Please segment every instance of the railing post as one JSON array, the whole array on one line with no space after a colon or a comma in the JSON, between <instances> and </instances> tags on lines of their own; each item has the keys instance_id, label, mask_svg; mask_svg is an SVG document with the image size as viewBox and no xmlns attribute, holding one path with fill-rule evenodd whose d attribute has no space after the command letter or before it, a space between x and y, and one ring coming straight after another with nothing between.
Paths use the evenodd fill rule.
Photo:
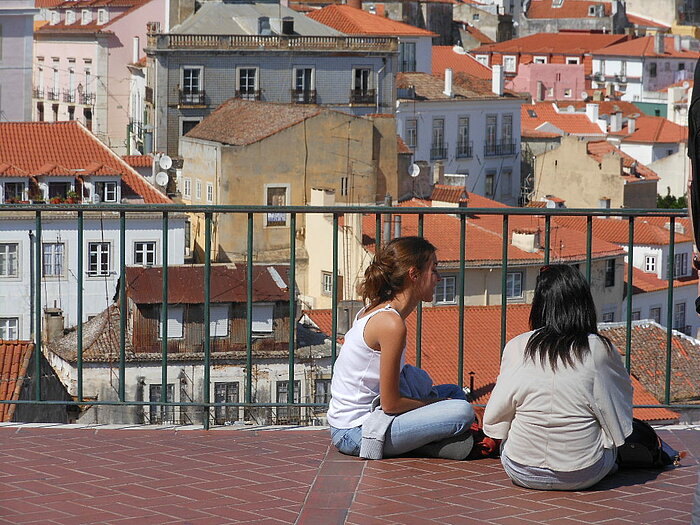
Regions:
<instances>
[{"instance_id":1,"label":"railing post","mask_svg":"<svg viewBox=\"0 0 700 525\"><path fill-rule=\"evenodd\" d=\"M203 405L203 428L208 431L210 424L210 378L211 356L211 314L210 310L211 296L211 247L212 217L212 213L205 213L205 240L204 253L205 257L204 270L204 361L202 393Z\"/></svg>"},{"instance_id":2,"label":"railing post","mask_svg":"<svg viewBox=\"0 0 700 525\"><path fill-rule=\"evenodd\" d=\"M629 216L628 239L628 254L627 290L626 305L627 312L626 321L626 338L625 361L625 365L629 373L631 369L631 335L632 321L631 317L633 286L633 265L634 233L634 216Z\"/></svg>"},{"instance_id":3,"label":"railing post","mask_svg":"<svg viewBox=\"0 0 700 525\"><path fill-rule=\"evenodd\" d=\"M593 216L587 216L586 241L586 279L590 286L591 280L591 274L592 252L592 232Z\"/></svg>"},{"instance_id":4,"label":"railing post","mask_svg":"<svg viewBox=\"0 0 700 525\"><path fill-rule=\"evenodd\" d=\"M295 336L296 324L295 320L296 314L295 277L296 255L296 213L290 213L290 257L289 286L289 342L288 346L289 352L288 379L287 404L292 406L294 402L295 358ZM337 271L334 264L333 282L336 280ZM338 249L334 242L334 251Z\"/></svg>"},{"instance_id":5,"label":"railing post","mask_svg":"<svg viewBox=\"0 0 700 525\"><path fill-rule=\"evenodd\" d=\"M246 312L247 316L246 333L246 371L245 398L247 404L252 403L252 321L253 299L253 263L252 259L253 249L253 213L248 213L247 239L246 292Z\"/></svg>"},{"instance_id":6,"label":"railing post","mask_svg":"<svg viewBox=\"0 0 700 525\"><path fill-rule=\"evenodd\" d=\"M125 359L126 337L127 311L126 286L126 271L125 267L126 255L126 231L125 211L120 211L120 247L119 270L120 274L119 283L120 336L119 355L119 398L121 402L125 401Z\"/></svg>"},{"instance_id":7,"label":"railing post","mask_svg":"<svg viewBox=\"0 0 700 525\"><path fill-rule=\"evenodd\" d=\"M544 265L550 265L551 240L551 216L546 214L545 219L545 242Z\"/></svg>"},{"instance_id":8,"label":"railing post","mask_svg":"<svg viewBox=\"0 0 700 525\"><path fill-rule=\"evenodd\" d=\"M168 346L168 249L168 233L169 229L168 220L168 212L163 212L162 227L162 295L161 320L162 324L161 345L161 392L160 399L161 403L167 403L167 366L168 358L167 354ZM167 409L165 404L160 404L160 420L163 424Z\"/></svg>"},{"instance_id":9,"label":"railing post","mask_svg":"<svg viewBox=\"0 0 700 525\"><path fill-rule=\"evenodd\" d=\"M503 216L502 247L502 262L501 277L502 281L501 306L501 332L500 355L502 355L506 342L506 335L507 321L506 317L507 311L507 281L508 259L509 229L509 215L505 214Z\"/></svg>"},{"instance_id":10,"label":"railing post","mask_svg":"<svg viewBox=\"0 0 700 525\"><path fill-rule=\"evenodd\" d=\"M457 287L459 291L458 300L459 309L458 320L458 386L463 389L464 383L464 305L465 267L466 224L466 214L463 207L459 216L460 220L459 270Z\"/></svg>"},{"instance_id":11,"label":"railing post","mask_svg":"<svg viewBox=\"0 0 700 525\"><path fill-rule=\"evenodd\" d=\"M422 316L423 312L422 307L422 301L418 303L416 311L416 366L420 369L422 360ZM418 237L424 237L424 214L418 214Z\"/></svg>"},{"instance_id":12,"label":"railing post","mask_svg":"<svg viewBox=\"0 0 700 525\"><path fill-rule=\"evenodd\" d=\"M675 266L675 217L671 217L670 224L670 237L668 267L668 285L667 308L666 352L666 362L665 379L664 400L665 404L670 404L671 392L672 337L673 327L673 304L674 288Z\"/></svg>"},{"instance_id":13,"label":"railing post","mask_svg":"<svg viewBox=\"0 0 700 525\"><path fill-rule=\"evenodd\" d=\"M77 255L77 344L77 395L78 401L83 401L83 304L83 277L84 279L83 265L84 219L82 210L78 210Z\"/></svg>"},{"instance_id":14,"label":"railing post","mask_svg":"<svg viewBox=\"0 0 700 525\"><path fill-rule=\"evenodd\" d=\"M331 322L332 326L331 343L331 366L334 366L337 356L337 320L338 298L337 273L338 269L338 214L333 213L332 262L332 301ZM378 244L375 244L375 248L378 249Z\"/></svg>"},{"instance_id":15,"label":"railing post","mask_svg":"<svg viewBox=\"0 0 700 525\"><path fill-rule=\"evenodd\" d=\"M35 335L35 344L34 355L35 367L34 371L35 377L35 382L34 395L35 401L41 401L41 362L42 328L41 301L42 267L42 258L43 254L42 247L42 226L41 211L36 210L35 227L36 232L35 239L35 283L35 297L34 301L35 309L33 313L35 317Z\"/></svg>"}]
</instances>

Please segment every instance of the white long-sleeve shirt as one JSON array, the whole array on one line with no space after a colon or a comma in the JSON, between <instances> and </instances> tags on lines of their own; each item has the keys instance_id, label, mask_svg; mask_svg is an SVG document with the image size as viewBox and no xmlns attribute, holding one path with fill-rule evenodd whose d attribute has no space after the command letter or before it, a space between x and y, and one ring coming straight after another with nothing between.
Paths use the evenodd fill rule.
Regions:
<instances>
[{"instance_id":1,"label":"white long-sleeve shirt","mask_svg":"<svg viewBox=\"0 0 700 525\"><path fill-rule=\"evenodd\" d=\"M504 452L508 458L523 465L545 468L562 472L568 472L586 468L600 459L605 448L619 447L632 430L632 384L618 351L610 353L597 335L589 335L590 352L573 368L559 363L556 371L552 370L548 360L542 366L538 357L534 360L525 358L524 349L533 332L526 332L509 341L504 350L499 376L484 413L484 432L493 438L505 439Z\"/></svg>"}]
</instances>

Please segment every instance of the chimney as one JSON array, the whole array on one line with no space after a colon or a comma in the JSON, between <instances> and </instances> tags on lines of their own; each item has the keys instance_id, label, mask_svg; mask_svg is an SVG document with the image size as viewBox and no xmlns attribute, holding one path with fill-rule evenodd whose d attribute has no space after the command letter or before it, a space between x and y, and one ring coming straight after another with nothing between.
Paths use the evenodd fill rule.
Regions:
<instances>
[{"instance_id":1,"label":"chimney","mask_svg":"<svg viewBox=\"0 0 700 525\"><path fill-rule=\"evenodd\" d=\"M675 51L680 52L682 51L682 42L681 35L674 35L674 47Z\"/></svg>"},{"instance_id":2,"label":"chimney","mask_svg":"<svg viewBox=\"0 0 700 525\"><path fill-rule=\"evenodd\" d=\"M611 113L610 118L610 132L613 133L620 132L622 127L622 115L619 111L614 113Z\"/></svg>"},{"instance_id":3,"label":"chimney","mask_svg":"<svg viewBox=\"0 0 700 525\"><path fill-rule=\"evenodd\" d=\"M402 219L401 215L396 215L393 217L394 223L394 238L396 238L401 237L402 225Z\"/></svg>"},{"instance_id":4,"label":"chimney","mask_svg":"<svg viewBox=\"0 0 700 525\"><path fill-rule=\"evenodd\" d=\"M531 253L537 252L540 247L539 236L539 230L535 230L523 229L519 230L515 229L512 234L512 245L526 252Z\"/></svg>"},{"instance_id":5,"label":"chimney","mask_svg":"<svg viewBox=\"0 0 700 525\"><path fill-rule=\"evenodd\" d=\"M271 30L269 17L265 16L259 16L258 19L258 35L264 36L264 35L268 36L271 35Z\"/></svg>"},{"instance_id":6,"label":"chimney","mask_svg":"<svg viewBox=\"0 0 700 525\"><path fill-rule=\"evenodd\" d=\"M599 116L599 105L596 103L586 103L586 114L593 123L597 123Z\"/></svg>"},{"instance_id":7,"label":"chimney","mask_svg":"<svg viewBox=\"0 0 700 525\"><path fill-rule=\"evenodd\" d=\"M60 338L64 335L64 319L62 310L54 306L53 308L44 308L44 336L47 342L52 342Z\"/></svg>"},{"instance_id":8,"label":"chimney","mask_svg":"<svg viewBox=\"0 0 700 525\"><path fill-rule=\"evenodd\" d=\"M503 67L500 65L494 65L492 68L492 92L498 96L502 96L504 92L504 83L505 83L503 71Z\"/></svg>"},{"instance_id":9,"label":"chimney","mask_svg":"<svg viewBox=\"0 0 700 525\"><path fill-rule=\"evenodd\" d=\"M636 128L636 119L632 118L628 118L627 122L628 126L628 134L632 134L635 132Z\"/></svg>"},{"instance_id":10,"label":"chimney","mask_svg":"<svg viewBox=\"0 0 700 525\"><path fill-rule=\"evenodd\" d=\"M282 35L294 35L294 18L290 16L286 16L282 18Z\"/></svg>"},{"instance_id":11,"label":"chimney","mask_svg":"<svg viewBox=\"0 0 700 525\"><path fill-rule=\"evenodd\" d=\"M542 81L538 80L537 83L536 96L536 100L538 101L542 101L544 100L544 96L545 90L544 85Z\"/></svg>"},{"instance_id":12,"label":"chimney","mask_svg":"<svg viewBox=\"0 0 700 525\"><path fill-rule=\"evenodd\" d=\"M385 245L391 238L391 233L392 213L384 214L383 242ZM386 194L384 200L383 206L388 207L392 207L392 198L390 194Z\"/></svg>"},{"instance_id":13,"label":"chimney","mask_svg":"<svg viewBox=\"0 0 700 525\"><path fill-rule=\"evenodd\" d=\"M140 49L139 41L139 37L135 36L134 38L133 36L132 58L132 63L135 64L139 61Z\"/></svg>"},{"instance_id":14,"label":"chimney","mask_svg":"<svg viewBox=\"0 0 700 525\"><path fill-rule=\"evenodd\" d=\"M657 32L654 36L654 52L657 54L664 54L665 36L663 33Z\"/></svg>"},{"instance_id":15,"label":"chimney","mask_svg":"<svg viewBox=\"0 0 700 525\"><path fill-rule=\"evenodd\" d=\"M445 69L444 86L444 94L450 98L454 97L453 88L452 86L453 82L453 70L450 68Z\"/></svg>"}]
</instances>

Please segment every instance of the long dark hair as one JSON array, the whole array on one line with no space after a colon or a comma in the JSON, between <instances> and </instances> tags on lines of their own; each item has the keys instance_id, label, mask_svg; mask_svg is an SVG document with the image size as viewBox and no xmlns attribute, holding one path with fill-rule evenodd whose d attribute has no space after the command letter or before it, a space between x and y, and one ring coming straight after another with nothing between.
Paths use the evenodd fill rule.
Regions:
<instances>
[{"instance_id":1,"label":"long dark hair","mask_svg":"<svg viewBox=\"0 0 700 525\"><path fill-rule=\"evenodd\" d=\"M552 369L556 370L559 360L566 366L575 367L577 362L581 362L590 350L588 339L589 334L599 335L609 352L615 352L612 344L607 338L598 333L595 307L588 283L576 268L566 265L549 265L541 268L536 284L530 316L530 328L535 331L526 345L525 356L534 360L538 358L543 366L548 360Z\"/></svg>"},{"instance_id":2,"label":"long dark hair","mask_svg":"<svg viewBox=\"0 0 700 525\"><path fill-rule=\"evenodd\" d=\"M406 280L409 270L413 267L423 270L431 259L436 249L431 243L423 238L415 236L407 236L393 239L375 253L375 257L365 271L364 280L359 284L358 291L364 301L369 303L369 309L373 308L383 302L393 299L397 293L403 290L406 285Z\"/></svg>"}]
</instances>

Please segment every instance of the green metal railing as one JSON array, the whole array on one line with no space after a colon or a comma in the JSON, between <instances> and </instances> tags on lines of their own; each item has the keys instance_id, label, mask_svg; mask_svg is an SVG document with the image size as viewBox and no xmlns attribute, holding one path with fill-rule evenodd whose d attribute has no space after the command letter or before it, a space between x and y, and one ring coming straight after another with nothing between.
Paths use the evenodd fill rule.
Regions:
<instances>
[{"instance_id":1,"label":"green metal railing","mask_svg":"<svg viewBox=\"0 0 700 525\"><path fill-rule=\"evenodd\" d=\"M667 326L672 327L675 233L676 218L687 216L685 210L630 210L513 208L420 208L377 206L275 206L274 213L286 213L289 218L289 302L288 385L286 402L257 403L252 397L253 341L253 279L254 217L271 211L269 206L111 205L31 205L14 205L0 205L0 212L33 213L35 218L34 257L34 310L33 315L35 330L34 375L41 378L42 327L42 217L59 211L75 217L77 233L77 319L83 319L83 247L85 214L112 213L119 218L119 238L118 283L120 316L117 400L91 400L85 398L83 374L83 326L77 323L77 399L71 401L43 400L41 381L36 380L32 399L9 401L4 399L1 403L59 405L104 406L183 407L195 407L202 410L202 425L207 429L211 423L211 410L216 407L306 407L323 410L324 403L295 402L296 307L297 303L296 272L296 227L298 214L332 214L332 298L330 363L335 363L338 351L338 322L339 218L345 214L369 214L375 217L375 237L378 244L382 243L382 217L394 214L417 215L418 234L423 236L425 216L448 214L459 217L459 272L457 278L457 298L459 309L457 360L457 382L463 387L465 322L464 315L465 274L467 267L466 240L468 215L501 216L503 237L501 270L501 349L505 346L508 302L507 293L509 218L513 216L545 217L545 243L542 264L550 264L551 216L587 216L585 277L591 281L593 217L622 217L628 220L629 229L626 316L625 363L628 371L631 367L632 295L631 290L635 224L636 217L664 217L670 220L668 280ZM169 221L171 215L184 213L204 216L203 281L204 299L203 381L201 401L177 402L167 400L168 374L168 268L170 256L168 243ZM162 215L162 302L160 311L161 327L161 378L160 401L141 401L126 398L126 335L127 331L126 264L126 233L129 214ZM212 402L210 396L212 358L210 324L212 248L212 230L215 217L221 214L236 214L247 218L246 246L247 250L246 348L244 402ZM667 329L664 407L680 409L696 405L671 404L672 330ZM416 362L420 367L422 355L422 306L417 309L416 339ZM644 408L658 405L638 406Z\"/></svg>"}]
</instances>

